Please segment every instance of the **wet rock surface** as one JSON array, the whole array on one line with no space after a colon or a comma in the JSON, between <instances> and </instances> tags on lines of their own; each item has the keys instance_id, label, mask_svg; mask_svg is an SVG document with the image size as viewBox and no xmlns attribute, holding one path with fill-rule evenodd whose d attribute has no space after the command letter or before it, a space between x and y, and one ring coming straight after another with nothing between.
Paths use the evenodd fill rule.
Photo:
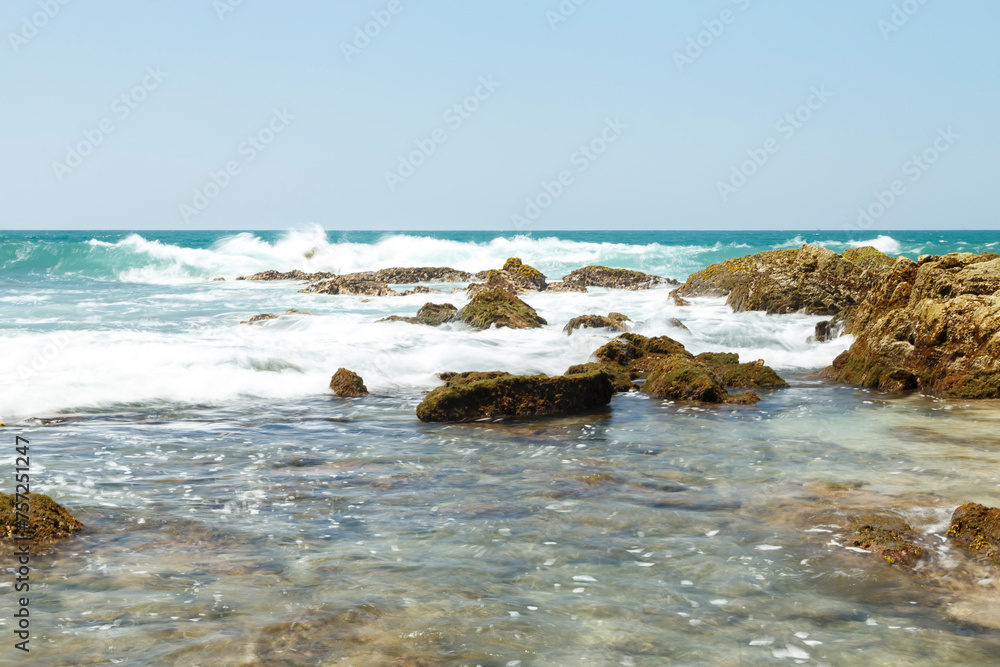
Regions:
<instances>
[{"instance_id":1,"label":"wet rock surface","mask_svg":"<svg viewBox=\"0 0 1000 667\"><path fill-rule=\"evenodd\" d=\"M977 556L985 558L993 564L1000 565L1000 509L987 507L976 503L966 503L956 509L951 519L951 525L947 534L953 541Z\"/></svg>"},{"instance_id":2,"label":"wet rock surface","mask_svg":"<svg viewBox=\"0 0 1000 667\"><path fill-rule=\"evenodd\" d=\"M330 388L340 397L357 397L370 395L361 377L357 374L344 368L339 368L331 379Z\"/></svg>"},{"instance_id":3,"label":"wet rock surface","mask_svg":"<svg viewBox=\"0 0 1000 667\"><path fill-rule=\"evenodd\" d=\"M532 307L510 292L499 289L487 289L478 292L458 314L460 320L469 326L479 329L486 329L492 326L521 329L541 327L547 323Z\"/></svg>"},{"instance_id":4,"label":"wet rock surface","mask_svg":"<svg viewBox=\"0 0 1000 667\"><path fill-rule=\"evenodd\" d=\"M608 316L592 315L586 315L572 318L563 329L568 335L578 328L607 328L623 332L628 331L628 327L625 323L629 321L629 318L619 313L611 312Z\"/></svg>"},{"instance_id":5,"label":"wet rock surface","mask_svg":"<svg viewBox=\"0 0 1000 667\"><path fill-rule=\"evenodd\" d=\"M424 422L463 422L505 417L530 417L579 413L597 409L607 405L615 392L610 377L601 371L572 375L552 377L543 375L527 376L504 376L465 382L454 382L429 393L417 408L417 417Z\"/></svg>"},{"instance_id":6,"label":"wet rock surface","mask_svg":"<svg viewBox=\"0 0 1000 667\"><path fill-rule=\"evenodd\" d=\"M775 250L729 260L713 265L689 277L686 283L676 291L677 297L728 296L727 303L736 311L764 311L771 314L802 312L815 315L834 315L859 302L868 291L878 285L888 272L888 263L892 259L871 248L860 249L848 258L822 247L805 244L801 248Z\"/></svg>"},{"instance_id":7,"label":"wet rock surface","mask_svg":"<svg viewBox=\"0 0 1000 667\"><path fill-rule=\"evenodd\" d=\"M847 539L846 545L876 554L892 565L896 564L906 567L912 567L925 556L925 551L915 543L918 538L916 532L902 517L890 512L879 512L859 515L849 517L849 528L851 532Z\"/></svg>"},{"instance_id":8,"label":"wet rock surface","mask_svg":"<svg viewBox=\"0 0 1000 667\"><path fill-rule=\"evenodd\" d=\"M903 257L895 260L887 277L857 306L847 311L839 318L847 332L857 338L851 348L837 358L823 375L840 381L891 392L919 389L924 393L953 398L1000 398L1000 256L993 254L954 253L949 255L922 257L917 263Z\"/></svg>"},{"instance_id":9,"label":"wet rock surface","mask_svg":"<svg viewBox=\"0 0 1000 667\"><path fill-rule=\"evenodd\" d=\"M379 320L379 322L405 322L415 324L421 324L431 326L439 326L442 324L456 320L458 315L458 309L451 304L442 304L426 303L417 313L415 317L410 317L392 316Z\"/></svg>"},{"instance_id":10,"label":"wet rock surface","mask_svg":"<svg viewBox=\"0 0 1000 667\"><path fill-rule=\"evenodd\" d=\"M649 289L660 284L680 285L678 281L632 270L613 268L596 265L591 265L574 271L563 277L563 282L587 287L591 286L617 289L636 290Z\"/></svg>"},{"instance_id":11,"label":"wet rock surface","mask_svg":"<svg viewBox=\"0 0 1000 667\"><path fill-rule=\"evenodd\" d=\"M252 317L246 321L242 321L241 324L259 324L271 320L278 319L277 315L269 313L264 314L260 314Z\"/></svg>"},{"instance_id":12,"label":"wet rock surface","mask_svg":"<svg viewBox=\"0 0 1000 667\"><path fill-rule=\"evenodd\" d=\"M14 536L32 536L31 540L17 540L18 544L28 543L43 546L72 535L82 530L84 526L79 520L72 516L68 510L48 496L43 494L30 493L26 495L28 503L28 508L15 506L19 498L13 494L0 494L0 541L4 542L2 551L8 551L14 543ZM18 510L28 517L27 525L19 524ZM22 504L25 496L21 496Z\"/></svg>"}]
</instances>

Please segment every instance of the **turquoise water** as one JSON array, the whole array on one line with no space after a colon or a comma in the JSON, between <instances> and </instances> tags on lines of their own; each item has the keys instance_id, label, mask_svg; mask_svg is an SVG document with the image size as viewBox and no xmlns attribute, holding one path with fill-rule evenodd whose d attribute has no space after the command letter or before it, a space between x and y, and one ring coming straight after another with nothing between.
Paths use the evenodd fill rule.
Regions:
<instances>
[{"instance_id":1,"label":"turquoise water","mask_svg":"<svg viewBox=\"0 0 1000 667\"><path fill-rule=\"evenodd\" d=\"M661 232L493 234L487 233L329 233L310 228L293 233L9 232L0 235L0 264L1 432L31 439L35 486L71 508L89 530L35 562L39 582L31 659L47 665L518 665L991 664L1000 646L995 573L950 548L942 536L952 509L965 500L1000 505L1000 405L883 395L821 381L816 374L851 343L848 338L817 344L806 341L819 317L732 313L716 298L678 309L667 296L669 289L527 295L550 325L538 331L469 331L456 324L435 329L375 320L415 312L426 300L463 304L463 293L372 299L298 293L295 283L246 283L232 279L264 269L349 271L411 265L446 265L477 272L517 255L552 278L591 262L638 269L680 279L712 262L761 250L820 241L835 250L867 243L906 255L995 249L1000 235L982 232L801 233ZM708 409L671 404L635 394L617 395L607 410L576 417L465 425L421 425L413 410L440 371L469 370L558 373L584 360L610 336L607 332L561 333L569 317L623 311L641 334L674 336L694 352L732 350L774 366L793 387L764 393L761 404ZM901 512L920 531L933 557L914 575L840 546L847 515L886 506ZM340 365L361 373L375 397L337 400L326 387ZM249 327L239 321L291 308L312 312ZM36 664L13 658L4 644L0 664ZM677 316L690 331L669 326Z\"/></svg>"}]
</instances>

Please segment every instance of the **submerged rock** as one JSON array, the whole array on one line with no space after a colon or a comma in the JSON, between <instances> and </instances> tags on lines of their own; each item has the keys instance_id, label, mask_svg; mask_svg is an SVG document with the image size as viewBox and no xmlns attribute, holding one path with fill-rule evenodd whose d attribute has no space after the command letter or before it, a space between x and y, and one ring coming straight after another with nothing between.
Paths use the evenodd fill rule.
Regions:
<instances>
[{"instance_id":1,"label":"submerged rock","mask_svg":"<svg viewBox=\"0 0 1000 667\"><path fill-rule=\"evenodd\" d=\"M528 328L539 328L547 323L533 308L512 293L499 289L489 289L478 292L459 313L459 319L468 325L480 329L486 329L491 326L523 329Z\"/></svg>"},{"instance_id":2,"label":"submerged rock","mask_svg":"<svg viewBox=\"0 0 1000 667\"><path fill-rule=\"evenodd\" d=\"M954 253L942 256L926 256L915 262L905 258L895 260L888 275L855 307L848 310L838 318L846 333L855 335L855 342L824 371L825 377L890 392L918 389L928 394L958 398L1000 398L1000 256L993 254Z\"/></svg>"},{"instance_id":3,"label":"submerged rock","mask_svg":"<svg viewBox=\"0 0 1000 667\"><path fill-rule=\"evenodd\" d=\"M852 532L848 538L847 546L871 552L880 556L889 564L899 564L906 567L913 567L926 553L915 542L917 538L915 531L900 517L894 514L882 512L849 517L849 527Z\"/></svg>"},{"instance_id":4,"label":"submerged rock","mask_svg":"<svg viewBox=\"0 0 1000 667\"><path fill-rule=\"evenodd\" d=\"M442 304L426 303L417 313L415 317L410 317L392 316L379 320L379 322L396 321L433 326L437 326L457 319L458 309L451 304Z\"/></svg>"},{"instance_id":5,"label":"submerged rock","mask_svg":"<svg viewBox=\"0 0 1000 667\"><path fill-rule=\"evenodd\" d=\"M600 371L581 374L551 377L545 375L525 376L503 376L475 381L453 383L433 390L417 407L417 417L424 422L465 422L488 418L511 417L526 417L578 413L593 410L607 405L615 392L609 375Z\"/></svg>"},{"instance_id":6,"label":"submerged rock","mask_svg":"<svg viewBox=\"0 0 1000 667\"><path fill-rule=\"evenodd\" d=\"M1000 564L1000 509L994 508L988 508L982 505L973 503L967 503L958 507L953 514L950 527L946 534L961 546L972 551L977 555L984 557L995 564Z\"/></svg>"},{"instance_id":7,"label":"submerged rock","mask_svg":"<svg viewBox=\"0 0 1000 667\"><path fill-rule=\"evenodd\" d=\"M330 384L330 388L340 397L357 397L370 395L361 377L355 373L343 368L339 368L332 378Z\"/></svg>"},{"instance_id":8,"label":"submerged rock","mask_svg":"<svg viewBox=\"0 0 1000 667\"><path fill-rule=\"evenodd\" d=\"M0 540L13 540L15 536L32 536L31 540L17 540L16 544L44 545L69 536L83 529L83 524L70 514L68 510L47 495L32 493L27 495L28 507L26 513L23 507L15 507L18 497L13 494L0 494ZM28 517L27 525L18 521L18 511ZM23 504L24 495L20 498Z\"/></svg>"},{"instance_id":9,"label":"submerged rock","mask_svg":"<svg viewBox=\"0 0 1000 667\"><path fill-rule=\"evenodd\" d=\"M619 313L612 312L608 316L592 315L586 315L573 318L568 322L563 331L570 334L578 328L608 328L623 332L627 331L628 328L625 322L630 321L629 318Z\"/></svg>"},{"instance_id":10,"label":"submerged rock","mask_svg":"<svg viewBox=\"0 0 1000 667\"><path fill-rule=\"evenodd\" d=\"M891 259L873 248L863 248L852 254L843 256L822 247L805 244L800 248L767 251L754 255L726 260L692 275L677 292L679 297L728 296L727 303L736 311L763 311L772 314L803 312L818 315L834 315L859 302L867 292L880 284L887 274Z\"/></svg>"},{"instance_id":11,"label":"submerged rock","mask_svg":"<svg viewBox=\"0 0 1000 667\"><path fill-rule=\"evenodd\" d=\"M592 286L608 288L634 290L648 289L659 284L681 284L677 281L632 270L612 268L596 265L591 265L574 271L563 277L563 282L575 284L585 287Z\"/></svg>"}]
</instances>

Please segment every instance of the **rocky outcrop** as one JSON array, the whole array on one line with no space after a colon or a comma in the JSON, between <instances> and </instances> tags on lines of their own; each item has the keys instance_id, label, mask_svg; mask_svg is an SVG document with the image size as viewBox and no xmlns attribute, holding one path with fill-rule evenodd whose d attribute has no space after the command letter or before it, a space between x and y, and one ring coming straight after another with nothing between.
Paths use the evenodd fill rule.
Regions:
<instances>
[{"instance_id":1,"label":"rocky outcrop","mask_svg":"<svg viewBox=\"0 0 1000 667\"><path fill-rule=\"evenodd\" d=\"M487 329L492 326L524 329L525 328L539 328L547 323L533 308L512 293L499 289L480 290L459 313L459 319L470 326L479 329Z\"/></svg>"},{"instance_id":2,"label":"rocky outcrop","mask_svg":"<svg viewBox=\"0 0 1000 667\"><path fill-rule=\"evenodd\" d=\"M994 508L988 508L982 505L973 503L966 503L956 509L951 519L951 525L946 534L962 547L971 551L976 555L983 557L995 564L1000 564L1000 509Z\"/></svg>"},{"instance_id":3,"label":"rocky outcrop","mask_svg":"<svg viewBox=\"0 0 1000 667\"><path fill-rule=\"evenodd\" d=\"M387 283L373 280L353 280L340 277L312 283L307 287L298 291L302 293L311 293L335 295L390 296L401 296L398 292L390 288Z\"/></svg>"},{"instance_id":4,"label":"rocky outcrop","mask_svg":"<svg viewBox=\"0 0 1000 667\"><path fill-rule=\"evenodd\" d=\"M912 527L896 514L885 512L848 517L849 532L845 546L861 549L878 555L890 564L898 564L905 567L912 567L925 556L924 550L916 544L917 536Z\"/></svg>"},{"instance_id":5,"label":"rocky outcrop","mask_svg":"<svg viewBox=\"0 0 1000 667\"><path fill-rule=\"evenodd\" d=\"M592 315L586 315L572 318L563 329L568 335L578 328L607 328L622 332L628 331L628 326L624 323L631 320L620 313L611 312L608 316Z\"/></svg>"},{"instance_id":6,"label":"rocky outcrop","mask_svg":"<svg viewBox=\"0 0 1000 667\"><path fill-rule=\"evenodd\" d=\"M824 371L825 377L890 392L917 389L925 393L954 398L1000 398L1000 256L993 254L954 253L942 256L924 256L916 262L903 258L895 260L888 275L857 306L846 311L838 319L845 332L855 336L855 342Z\"/></svg>"},{"instance_id":7,"label":"rocky outcrop","mask_svg":"<svg viewBox=\"0 0 1000 667\"><path fill-rule=\"evenodd\" d=\"M733 353L705 353L694 357L680 342L665 336L651 338L627 332L598 349L594 354L598 361L591 364L591 368L615 369L626 381L615 379L619 391L635 388L632 380L646 378L640 389L656 397L671 400L716 403L756 403L760 398L754 391L731 395L727 389L774 388L789 386L775 372L760 361L740 364L738 355Z\"/></svg>"},{"instance_id":8,"label":"rocky outcrop","mask_svg":"<svg viewBox=\"0 0 1000 667\"><path fill-rule=\"evenodd\" d=\"M240 324L260 324L266 321L278 319L278 316L270 313L266 313L253 316L249 320L245 321L241 321Z\"/></svg>"},{"instance_id":9,"label":"rocky outcrop","mask_svg":"<svg viewBox=\"0 0 1000 667\"><path fill-rule=\"evenodd\" d=\"M675 289L669 293L670 296L674 304L679 307L686 307L691 305L691 303L678 294L678 290Z\"/></svg>"},{"instance_id":10,"label":"rocky outcrop","mask_svg":"<svg viewBox=\"0 0 1000 667\"><path fill-rule=\"evenodd\" d=\"M617 289L636 290L648 289L659 284L665 284L680 285L678 281L636 271L595 265L591 265L574 271L563 277L563 282L575 284L585 287L591 286Z\"/></svg>"},{"instance_id":11,"label":"rocky outcrop","mask_svg":"<svg viewBox=\"0 0 1000 667\"><path fill-rule=\"evenodd\" d=\"M482 274L477 274L485 283L474 283L467 288L469 296L474 296L483 290L503 290L515 295L530 292L544 291L548 286L544 275L536 269L523 263L519 258L508 258L501 270L490 270Z\"/></svg>"},{"instance_id":12,"label":"rocky outcrop","mask_svg":"<svg viewBox=\"0 0 1000 667\"><path fill-rule=\"evenodd\" d=\"M512 417L528 417L580 413L600 408L608 404L614 392L611 378L605 372L597 371L582 374L551 377L545 375L525 376L508 375L474 381L452 383L432 391L417 407L417 417L424 422L465 422L491 418Z\"/></svg>"},{"instance_id":13,"label":"rocky outcrop","mask_svg":"<svg viewBox=\"0 0 1000 667\"><path fill-rule=\"evenodd\" d=\"M834 315L860 302L869 291L881 284L888 272L892 259L872 248L861 248L843 256L825 248L806 244L798 249L781 249L723 261L693 275L676 292L678 297L728 296L727 303L736 311L764 311L771 314L802 312L815 315Z\"/></svg>"},{"instance_id":14,"label":"rocky outcrop","mask_svg":"<svg viewBox=\"0 0 1000 667\"><path fill-rule=\"evenodd\" d=\"M296 270L288 272L280 272L273 270L269 270L245 277L241 276L236 278L236 280L256 281L282 281L286 280L307 281L312 282L336 278L335 274L323 272L315 273L306 273L300 270Z\"/></svg>"},{"instance_id":15,"label":"rocky outcrop","mask_svg":"<svg viewBox=\"0 0 1000 667\"><path fill-rule=\"evenodd\" d=\"M511 376L511 373L500 371L490 371L484 372L470 371L468 372L446 372L438 374L439 378L444 381L446 386L465 384L479 381Z\"/></svg>"},{"instance_id":16,"label":"rocky outcrop","mask_svg":"<svg viewBox=\"0 0 1000 667\"><path fill-rule=\"evenodd\" d=\"M415 317L411 317L391 316L377 321L381 322L394 321L433 326L437 326L457 319L458 309L451 304L441 304L427 303L420 308Z\"/></svg>"},{"instance_id":17,"label":"rocky outcrop","mask_svg":"<svg viewBox=\"0 0 1000 667\"><path fill-rule=\"evenodd\" d=\"M32 493L27 495L27 505L23 504L25 496L18 497L14 495L0 494L0 541L12 540L16 536L31 536L31 539L18 540L17 544L47 545L57 540L70 536L84 528L83 524L69 513L69 511L46 495ZM11 547L9 542L5 547Z\"/></svg>"},{"instance_id":18,"label":"rocky outcrop","mask_svg":"<svg viewBox=\"0 0 1000 667\"><path fill-rule=\"evenodd\" d=\"M362 378L357 374L344 368L339 368L331 379L330 388L340 397L357 397L369 395L369 393Z\"/></svg>"}]
</instances>

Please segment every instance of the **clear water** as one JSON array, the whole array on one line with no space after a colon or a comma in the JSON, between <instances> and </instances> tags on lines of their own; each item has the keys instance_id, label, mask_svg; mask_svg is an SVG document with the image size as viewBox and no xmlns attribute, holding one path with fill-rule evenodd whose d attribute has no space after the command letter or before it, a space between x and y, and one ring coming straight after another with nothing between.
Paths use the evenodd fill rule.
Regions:
<instances>
[{"instance_id":1,"label":"clear water","mask_svg":"<svg viewBox=\"0 0 1000 667\"><path fill-rule=\"evenodd\" d=\"M297 294L295 284L232 282L234 276L270 268L344 271L402 265L445 265L480 271L516 254L554 278L587 263L606 263L682 278L711 262L776 246L819 240L840 251L852 239L835 235L622 233L605 237L559 233L560 239L449 234L330 238L309 230L290 235L6 234L0 240L0 346L2 433L30 438L35 486L71 508L89 530L36 561L30 660L0 647L0 663L60 665L519 665L993 664L1000 644L996 573L955 551L941 537L954 506L965 500L1000 505L1000 404L885 396L821 381L815 375L851 342L806 343L817 317L730 313L719 299L676 309L663 290L527 296L551 325L539 331L473 331L373 322L388 314L412 314L429 295L386 299ZM684 407L633 394L616 396L606 411L577 417L465 425L421 425L413 410L439 371L476 369L558 373L584 360L609 337L605 331L563 335L560 327L573 315L614 310L631 316L639 333L674 336L693 351L732 350L775 366L793 388L766 392L758 406ZM873 508L896 508L920 531L936 555L914 574L838 546L847 515ZM998 236L979 232L894 233L874 240L889 251L911 254L992 248ZM338 400L325 387L339 365L359 371L376 397ZM254 314L292 308L315 312L251 328L238 322ZM461 293L429 296L461 306ZM671 316L685 321L689 333L668 326Z\"/></svg>"}]
</instances>

